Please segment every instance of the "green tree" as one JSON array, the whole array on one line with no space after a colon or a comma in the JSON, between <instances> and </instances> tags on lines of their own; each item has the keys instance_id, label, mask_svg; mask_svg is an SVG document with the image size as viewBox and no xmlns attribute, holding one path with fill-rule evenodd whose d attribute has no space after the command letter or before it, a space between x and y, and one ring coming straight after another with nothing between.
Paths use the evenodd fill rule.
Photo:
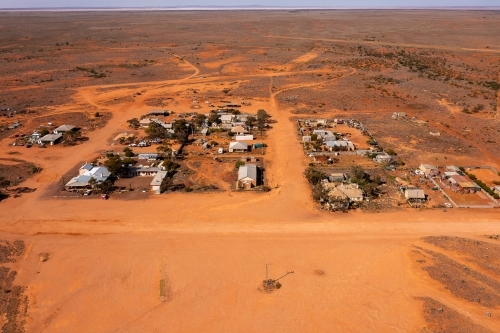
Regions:
<instances>
[{"instance_id":1,"label":"green tree","mask_svg":"<svg viewBox=\"0 0 500 333\"><path fill-rule=\"evenodd\" d=\"M388 155L395 156L397 155L395 151L392 149L387 149L386 152Z\"/></svg>"},{"instance_id":2,"label":"green tree","mask_svg":"<svg viewBox=\"0 0 500 333\"><path fill-rule=\"evenodd\" d=\"M356 182L364 180L366 176L366 174L362 167L358 165L355 165L351 167L351 172L353 180L353 182Z\"/></svg>"},{"instance_id":3,"label":"green tree","mask_svg":"<svg viewBox=\"0 0 500 333\"><path fill-rule=\"evenodd\" d=\"M211 126L214 123L219 123L221 122L217 113L215 112L211 112L208 118L208 121Z\"/></svg>"},{"instance_id":4,"label":"green tree","mask_svg":"<svg viewBox=\"0 0 500 333\"><path fill-rule=\"evenodd\" d=\"M238 160L235 164L235 169L240 169L238 168L242 166L245 165L245 162L241 160Z\"/></svg>"},{"instance_id":5,"label":"green tree","mask_svg":"<svg viewBox=\"0 0 500 333\"><path fill-rule=\"evenodd\" d=\"M255 126L256 121L256 117L252 116L248 116L247 120L245 121L245 125L252 128L253 127Z\"/></svg>"},{"instance_id":6,"label":"green tree","mask_svg":"<svg viewBox=\"0 0 500 333\"><path fill-rule=\"evenodd\" d=\"M108 194L114 190L114 186L112 181L108 179L103 182L99 183L94 187L99 191L99 192Z\"/></svg>"},{"instance_id":7,"label":"green tree","mask_svg":"<svg viewBox=\"0 0 500 333\"><path fill-rule=\"evenodd\" d=\"M123 150L125 156L127 157L131 157L135 156L135 155L132 150L128 147L125 147Z\"/></svg>"},{"instance_id":8,"label":"green tree","mask_svg":"<svg viewBox=\"0 0 500 333\"><path fill-rule=\"evenodd\" d=\"M91 177L89 181L88 180L88 184L92 187L90 188L94 188L95 187L97 183L95 178Z\"/></svg>"},{"instance_id":9,"label":"green tree","mask_svg":"<svg viewBox=\"0 0 500 333\"><path fill-rule=\"evenodd\" d=\"M166 129L162 126L159 124L155 122L151 122L147 128L145 130L146 135L151 139L164 139L168 137L168 133Z\"/></svg>"},{"instance_id":10,"label":"green tree","mask_svg":"<svg viewBox=\"0 0 500 333\"><path fill-rule=\"evenodd\" d=\"M138 128L140 126L140 122L137 118L134 118L127 120L128 125L129 123L129 127L136 128Z\"/></svg>"},{"instance_id":11,"label":"green tree","mask_svg":"<svg viewBox=\"0 0 500 333\"><path fill-rule=\"evenodd\" d=\"M171 177L167 176L166 178L165 176L160 185L160 192L163 193L167 192L173 189L175 185L174 184L173 180Z\"/></svg>"},{"instance_id":12,"label":"green tree","mask_svg":"<svg viewBox=\"0 0 500 333\"><path fill-rule=\"evenodd\" d=\"M125 173L127 169L127 163L125 163L118 155L114 155L110 157L104 162L104 164L109 171L113 174L119 176L117 175L121 175Z\"/></svg>"},{"instance_id":13,"label":"green tree","mask_svg":"<svg viewBox=\"0 0 500 333\"><path fill-rule=\"evenodd\" d=\"M309 167L305 170L304 175L308 181L311 185L315 185L319 183L322 180L327 178L327 175L313 167Z\"/></svg>"},{"instance_id":14,"label":"green tree","mask_svg":"<svg viewBox=\"0 0 500 333\"><path fill-rule=\"evenodd\" d=\"M262 134L266 125L266 123L270 117L268 113L264 110L263 109L259 109L257 112L257 126L261 134Z\"/></svg>"},{"instance_id":15,"label":"green tree","mask_svg":"<svg viewBox=\"0 0 500 333\"><path fill-rule=\"evenodd\" d=\"M50 133L49 130L45 129L43 129L42 131L41 129L40 136L42 137L49 134Z\"/></svg>"},{"instance_id":16,"label":"green tree","mask_svg":"<svg viewBox=\"0 0 500 333\"><path fill-rule=\"evenodd\" d=\"M189 125L186 121L185 119L182 119L177 121L173 123L174 136L177 140L178 142L182 144L186 144L188 142L189 132Z\"/></svg>"},{"instance_id":17,"label":"green tree","mask_svg":"<svg viewBox=\"0 0 500 333\"><path fill-rule=\"evenodd\" d=\"M81 136L81 132L79 131L68 131L63 134L63 138L66 144L72 145L76 144L76 143Z\"/></svg>"},{"instance_id":18,"label":"green tree","mask_svg":"<svg viewBox=\"0 0 500 333\"><path fill-rule=\"evenodd\" d=\"M166 142L164 141L163 143L156 148L157 152L163 156L165 158L170 158L172 155L172 151L170 142L166 141Z\"/></svg>"},{"instance_id":19,"label":"green tree","mask_svg":"<svg viewBox=\"0 0 500 333\"><path fill-rule=\"evenodd\" d=\"M207 118L204 114L197 114L195 117L194 122L195 124L198 128L203 126L204 125Z\"/></svg>"}]
</instances>

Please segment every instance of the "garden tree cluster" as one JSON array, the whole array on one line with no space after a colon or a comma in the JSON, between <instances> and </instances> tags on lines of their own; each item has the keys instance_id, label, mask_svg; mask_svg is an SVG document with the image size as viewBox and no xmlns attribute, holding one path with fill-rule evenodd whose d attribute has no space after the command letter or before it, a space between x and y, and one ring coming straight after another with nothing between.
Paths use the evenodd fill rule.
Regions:
<instances>
[{"instance_id":1,"label":"garden tree cluster","mask_svg":"<svg viewBox=\"0 0 500 333\"><path fill-rule=\"evenodd\" d=\"M45 129L43 129L42 131L41 129L40 136L42 137L49 134L50 133L49 130Z\"/></svg>"},{"instance_id":2,"label":"garden tree cluster","mask_svg":"<svg viewBox=\"0 0 500 333\"><path fill-rule=\"evenodd\" d=\"M129 127L137 129L140 125L140 121L136 118L132 118L132 119L127 120L127 122L129 125Z\"/></svg>"},{"instance_id":3,"label":"garden tree cluster","mask_svg":"<svg viewBox=\"0 0 500 333\"><path fill-rule=\"evenodd\" d=\"M159 124L155 122L151 122L147 128L145 130L146 135L151 139L163 139L167 138L169 134L167 130L162 126Z\"/></svg>"},{"instance_id":4,"label":"garden tree cluster","mask_svg":"<svg viewBox=\"0 0 500 333\"><path fill-rule=\"evenodd\" d=\"M184 119L183 119L173 122L174 137L178 142L184 145L188 142L189 132L190 128L190 124Z\"/></svg>"},{"instance_id":5,"label":"garden tree cluster","mask_svg":"<svg viewBox=\"0 0 500 333\"><path fill-rule=\"evenodd\" d=\"M173 162L169 160L165 160L163 165L166 169L168 171L166 176L162 181L160 185L160 192L163 193L171 191L175 191L180 190L185 188L186 187L182 184L175 184L173 178L176 172L176 170L181 166L177 163Z\"/></svg>"},{"instance_id":6,"label":"garden tree cluster","mask_svg":"<svg viewBox=\"0 0 500 333\"><path fill-rule=\"evenodd\" d=\"M251 128L255 126L256 120L257 120L256 117L252 116L248 116L246 122L245 120L245 125Z\"/></svg>"},{"instance_id":7,"label":"garden tree cluster","mask_svg":"<svg viewBox=\"0 0 500 333\"><path fill-rule=\"evenodd\" d=\"M218 112L211 112L208 118L208 121L211 126L214 122L215 123L219 124L221 122L217 113Z\"/></svg>"},{"instance_id":8,"label":"garden tree cluster","mask_svg":"<svg viewBox=\"0 0 500 333\"><path fill-rule=\"evenodd\" d=\"M323 172L313 167L309 167L305 170L304 175L305 177L311 185L315 186L321 182L321 180L325 179L329 176Z\"/></svg>"},{"instance_id":9,"label":"garden tree cluster","mask_svg":"<svg viewBox=\"0 0 500 333\"><path fill-rule=\"evenodd\" d=\"M322 185L321 182L318 182L318 183L312 186L312 196L314 200L320 202L327 201L328 199L328 194L326 190Z\"/></svg>"},{"instance_id":10,"label":"garden tree cluster","mask_svg":"<svg viewBox=\"0 0 500 333\"><path fill-rule=\"evenodd\" d=\"M108 159L104 162L104 166L109 170L109 172L116 176L118 176L126 173L129 165L133 164L136 162L134 160L130 158L123 159L118 155L116 155L112 154L114 155L108 157Z\"/></svg>"},{"instance_id":11,"label":"garden tree cluster","mask_svg":"<svg viewBox=\"0 0 500 333\"><path fill-rule=\"evenodd\" d=\"M496 199L500 199L500 195L499 195L482 181L478 179L477 178L474 174L469 173L465 172L466 175L472 180L482 189L491 196Z\"/></svg>"},{"instance_id":12,"label":"garden tree cluster","mask_svg":"<svg viewBox=\"0 0 500 333\"><path fill-rule=\"evenodd\" d=\"M364 191L368 196L374 196L378 195L378 186L382 184L381 178L378 176L372 177L367 173L364 170L361 166L354 165L356 166L351 167L351 182L358 184Z\"/></svg>"},{"instance_id":13,"label":"garden tree cluster","mask_svg":"<svg viewBox=\"0 0 500 333\"><path fill-rule=\"evenodd\" d=\"M235 164L235 169L240 169L238 168L242 166L245 165L245 162L241 160L238 160Z\"/></svg>"},{"instance_id":14,"label":"garden tree cluster","mask_svg":"<svg viewBox=\"0 0 500 333\"><path fill-rule=\"evenodd\" d=\"M194 119L194 122L197 128L198 128L202 127L205 123L207 119L207 117L203 114L197 114Z\"/></svg>"},{"instance_id":15,"label":"garden tree cluster","mask_svg":"<svg viewBox=\"0 0 500 333\"><path fill-rule=\"evenodd\" d=\"M76 144L76 143L81 136L81 132L79 131L68 131L63 134L63 139L65 143L69 145L73 145Z\"/></svg>"},{"instance_id":16,"label":"garden tree cluster","mask_svg":"<svg viewBox=\"0 0 500 333\"><path fill-rule=\"evenodd\" d=\"M132 150L128 147L125 147L123 150L125 156L131 158L129 157L134 157L135 155Z\"/></svg>"},{"instance_id":17,"label":"garden tree cluster","mask_svg":"<svg viewBox=\"0 0 500 333\"><path fill-rule=\"evenodd\" d=\"M257 116L256 119L257 123L257 127L262 135L263 132L267 122L270 117L270 116L265 110L261 109L260 108L257 112Z\"/></svg>"},{"instance_id":18,"label":"garden tree cluster","mask_svg":"<svg viewBox=\"0 0 500 333\"><path fill-rule=\"evenodd\" d=\"M137 138L135 136L132 136L128 137L120 137L119 141L121 145L122 144L131 144L135 142L136 142Z\"/></svg>"},{"instance_id":19,"label":"garden tree cluster","mask_svg":"<svg viewBox=\"0 0 500 333\"><path fill-rule=\"evenodd\" d=\"M97 193L104 193L108 194L114 190L114 186L112 181L109 179L103 182L98 182L94 179L96 178L91 178L88 183Z\"/></svg>"},{"instance_id":20,"label":"garden tree cluster","mask_svg":"<svg viewBox=\"0 0 500 333\"><path fill-rule=\"evenodd\" d=\"M387 149L386 152L387 154L392 156L396 156L398 154L392 149Z\"/></svg>"},{"instance_id":21,"label":"garden tree cluster","mask_svg":"<svg viewBox=\"0 0 500 333\"><path fill-rule=\"evenodd\" d=\"M168 174L175 173L173 172L179 168L180 168L180 164L177 163L170 160L164 160L163 165L164 169L170 173Z\"/></svg>"},{"instance_id":22,"label":"garden tree cluster","mask_svg":"<svg viewBox=\"0 0 500 333\"><path fill-rule=\"evenodd\" d=\"M163 143L156 148L157 152L163 157L165 158L169 158L172 156L172 152L171 145L169 141L164 141Z\"/></svg>"}]
</instances>

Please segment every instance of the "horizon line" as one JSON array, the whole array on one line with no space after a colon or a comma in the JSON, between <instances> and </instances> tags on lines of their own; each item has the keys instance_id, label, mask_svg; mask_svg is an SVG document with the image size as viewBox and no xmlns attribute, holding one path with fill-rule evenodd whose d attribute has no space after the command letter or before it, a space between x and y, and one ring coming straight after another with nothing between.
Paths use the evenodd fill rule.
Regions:
<instances>
[{"instance_id":1,"label":"horizon line","mask_svg":"<svg viewBox=\"0 0 500 333\"><path fill-rule=\"evenodd\" d=\"M236 6L211 6L192 5L188 6L152 6L130 7L116 7L112 6L92 7L81 7L77 6L71 7L22 7L0 8L0 11L6 11L10 12L21 11L125 11L129 10L146 11L179 11L183 10L202 11L225 10L231 11L248 10L375 10L423 10L427 9L446 10L500 10L500 6L270 6L258 5Z\"/></svg>"}]
</instances>

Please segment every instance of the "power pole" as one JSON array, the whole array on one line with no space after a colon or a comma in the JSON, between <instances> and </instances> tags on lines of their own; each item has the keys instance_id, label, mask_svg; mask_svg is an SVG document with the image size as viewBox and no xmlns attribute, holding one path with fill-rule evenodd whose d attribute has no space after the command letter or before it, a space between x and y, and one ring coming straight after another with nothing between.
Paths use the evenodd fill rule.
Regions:
<instances>
[{"instance_id":1,"label":"power pole","mask_svg":"<svg viewBox=\"0 0 500 333\"><path fill-rule=\"evenodd\" d=\"M266 281L268 281L268 265L272 265L269 263L267 263L265 264L266 268Z\"/></svg>"}]
</instances>

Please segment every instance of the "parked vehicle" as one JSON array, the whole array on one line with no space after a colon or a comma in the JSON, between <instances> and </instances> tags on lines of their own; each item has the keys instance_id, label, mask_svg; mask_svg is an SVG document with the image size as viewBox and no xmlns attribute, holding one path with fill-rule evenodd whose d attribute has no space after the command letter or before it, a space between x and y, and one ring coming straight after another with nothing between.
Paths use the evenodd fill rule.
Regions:
<instances>
[{"instance_id":1,"label":"parked vehicle","mask_svg":"<svg viewBox=\"0 0 500 333\"><path fill-rule=\"evenodd\" d=\"M452 204L448 203L444 203L444 205L448 208L453 208Z\"/></svg>"}]
</instances>

